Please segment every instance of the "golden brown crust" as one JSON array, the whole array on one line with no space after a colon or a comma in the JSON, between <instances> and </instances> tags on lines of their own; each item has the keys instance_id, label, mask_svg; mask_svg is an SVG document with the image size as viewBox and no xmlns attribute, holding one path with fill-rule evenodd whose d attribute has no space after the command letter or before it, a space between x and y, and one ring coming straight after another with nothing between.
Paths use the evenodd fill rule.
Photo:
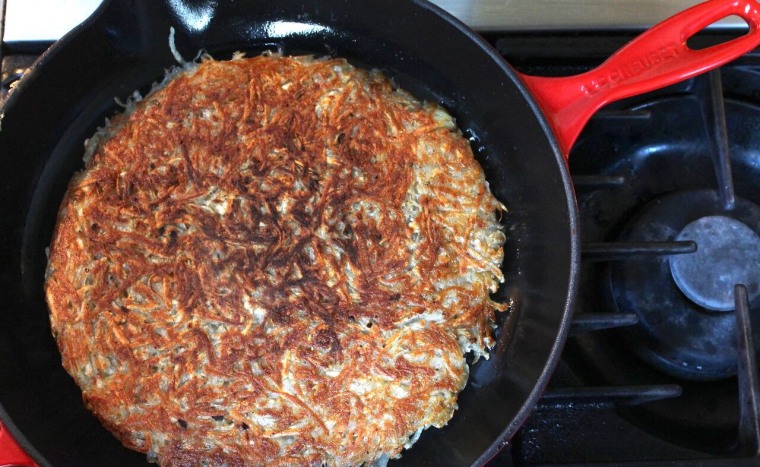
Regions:
<instances>
[{"instance_id":1,"label":"golden brown crust","mask_svg":"<svg viewBox=\"0 0 760 467\"><path fill-rule=\"evenodd\" d=\"M440 108L419 103L378 74L359 70L342 61L268 55L224 62L206 61L183 73L111 123L84 172L73 179L61 208L52 247L46 289L52 325L67 370L82 388L85 403L127 447L157 455L163 465L217 464L359 464L399 453L415 432L428 426L444 426L456 408L456 395L467 380L464 352L486 353L495 304L487 297L500 279L503 235L495 216L501 205L492 197L467 142Z\"/></svg>"}]
</instances>

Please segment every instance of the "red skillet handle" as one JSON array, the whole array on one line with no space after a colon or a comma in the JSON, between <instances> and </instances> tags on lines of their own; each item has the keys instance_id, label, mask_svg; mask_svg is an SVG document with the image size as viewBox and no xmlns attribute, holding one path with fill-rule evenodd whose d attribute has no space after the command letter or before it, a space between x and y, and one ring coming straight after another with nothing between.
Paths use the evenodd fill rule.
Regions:
<instances>
[{"instance_id":1,"label":"red skillet handle","mask_svg":"<svg viewBox=\"0 0 760 467\"><path fill-rule=\"evenodd\" d=\"M0 467L10 466L27 467L37 467L37 465L32 459L28 457L11 436L7 429L0 422Z\"/></svg>"},{"instance_id":2,"label":"red skillet handle","mask_svg":"<svg viewBox=\"0 0 760 467\"><path fill-rule=\"evenodd\" d=\"M716 68L752 50L760 44L760 4L753 0L711 0L688 9L660 23L630 42L597 68L577 76L554 78L520 75L524 83L532 93L555 133L562 152L567 159L571 147L590 118L599 108L610 102L664 87ZM741 37L701 50L693 50L686 45L687 40L706 27L729 16L738 16L744 19L749 27L749 32Z\"/></svg>"}]
</instances>

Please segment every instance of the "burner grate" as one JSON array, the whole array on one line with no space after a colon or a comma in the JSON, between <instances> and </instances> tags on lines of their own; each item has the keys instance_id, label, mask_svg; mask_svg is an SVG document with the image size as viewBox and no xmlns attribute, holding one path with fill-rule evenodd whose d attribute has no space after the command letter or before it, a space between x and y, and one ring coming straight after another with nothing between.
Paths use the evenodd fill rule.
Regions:
<instances>
[{"instance_id":1,"label":"burner grate","mask_svg":"<svg viewBox=\"0 0 760 467\"><path fill-rule=\"evenodd\" d=\"M729 129L736 132L736 125L727 124L727 115L719 71L708 75L622 104L616 109L599 112L581 137L570 162L581 212L583 266L579 305L562 362L546 394L515 440L508 462L523 465L609 463L616 465L670 465L674 460L683 465L725 464L759 457L757 346L758 327L750 324L754 296L743 286L730 285L732 327L728 333L737 350L732 359L738 375L715 382L692 381L651 368L625 348L627 337L653 316L641 315L642 302L650 301L651 309L659 311L663 320L670 319L670 299L655 293L656 287L618 307L611 287L617 269L626 268L650 285L654 280L646 264L664 265L667 276L654 279L669 283L682 300L688 300L671 279L670 263L694 256L706 239L678 234L690 220L705 217L705 209L741 219L754 232L760 231L754 210L756 200L748 201L737 195L734 179L738 174L746 193L746 161L732 156ZM625 235L627 227L647 203L659 209L668 197L687 196L682 193L697 193L699 199L691 198L668 212L664 219L679 226L657 235L656 218L645 218L640 228L649 235ZM678 123L681 117L662 116L659 108L687 100L697 107L697 119L679 125L691 138L675 132L669 139L648 142L647 138L667 124ZM696 145L709 148L696 167L674 172L668 157L686 147L693 162ZM662 416L669 411L685 412L701 401L716 405L684 419ZM715 444L702 443L712 429L715 424L722 433ZM709 412L705 425L685 426ZM752 269L749 280L742 275L742 283L760 279ZM685 313L695 312L693 302ZM713 173L712 188L707 175ZM658 173L665 179L653 180ZM694 141L695 126L699 135Z\"/></svg>"},{"instance_id":2,"label":"burner grate","mask_svg":"<svg viewBox=\"0 0 760 467\"><path fill-rule=\"evenodd\" d=\"M758 462L758 394L756 353L759 329L751 293L742 295L742 287L734 293L736 322L737 376L710 382L684 380L656 370L622 347L623 336L641 323L636 308L616 309L610 293L611 270L622 264L685 258L699 250L699 241L675 236L637 241L620 239L619 233L640 207L661 195L684 190L711 190L720 212L736 210L744 195L755 205L758 161L750 148L760 148L760 139L746 133L736 138L737 127L757 128L760 117L745 118L760 106L760 56L756 51L715 73L611 106L596 114L581 136L569 161L580 209L582 244L581 289L568 343L548 391L510 446L493 465L673 465L734 465L738 462ZM583 33L498 38L495 43L500 52L523 73L557 75L582 72L600 63L612 51L628 40L627 32L600 32L592 38ZM687 112L663 114L660 107L670 107L677 101ZM565 46L556 56L550 56L556 43L583 44L583 48ZM694 411L692 418L679 415ZM670 411L679 414L671 419L667 415ZM538 53L520 54L521 49ZM722 41L718 34L709 40ZM661 174L678 174L661 179Z\"/></svg>"},{"instance_id":3,"label":"burner grate","mask_svg":"<svg viewBox=\"0 0 760 467\"><path fill-rule=\"evenodd\" d=\"M760 379L755 352L757 342L753 342L752 325L750 319L750 312L749 301L746 288L742 285L737 285L735 289L739 355L738 381L739 389L740 413L739 430L737 444L737 451L742 454L760 459Z\"/></svg>"}]
</instances>

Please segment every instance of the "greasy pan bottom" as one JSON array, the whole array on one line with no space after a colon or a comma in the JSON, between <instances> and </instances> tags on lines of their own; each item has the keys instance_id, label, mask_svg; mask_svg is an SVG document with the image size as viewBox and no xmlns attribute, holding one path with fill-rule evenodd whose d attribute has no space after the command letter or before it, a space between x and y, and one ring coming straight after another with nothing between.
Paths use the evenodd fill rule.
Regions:
<instances>
[{"instance_id":1,"label":"greasy pan bottom","mask_svg":"<svg viewBox=\"0 0 760 467\"><path fill-rule=\"evenodd\" d=\"M265 49L346 57L360 66L380 68L418 97L440 102L452 113L469 136L495 196L506 204L507 247L503 268L507 281L496 298L514 301L511 313L500 323L498 344L491 359L474 365L469 384L460 395L459 409L446 428L426 431L418 443L393 465L464 465L485 463L514 434L543 390L564 340L574 293L578 256L576 211L565 164L541 116L513 72L482 40L441 11L422 2L346 1L269 1L203 2L134 0L106 2L87 23L57 43L22 81L4 105L0 138L0 362L0 417L30 454L42 465L143 465L146 457L123 448L83 406L79 390L60 365L60 357L50 332L42 288L46 258L56 213L70 176L82 167L82 142L118 108L113 97L126 98L135 88L146 92L175 62L168 45L169 27L176 28L176 44L183 57L192 58L201 47L219 59L228 58L235 49L255 54Z\"/></svg>"}]
</instances>

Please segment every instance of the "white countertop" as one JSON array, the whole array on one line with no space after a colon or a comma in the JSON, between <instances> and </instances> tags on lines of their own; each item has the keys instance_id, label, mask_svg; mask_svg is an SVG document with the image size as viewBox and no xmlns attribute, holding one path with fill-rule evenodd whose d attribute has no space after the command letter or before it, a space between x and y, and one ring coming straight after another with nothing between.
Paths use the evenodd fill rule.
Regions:
<instances>
[{"instance_id":1,"label":"white countertop","mask_svg":"<svg viewBox=\"0 0 760 467\"><path fill-rule=\"evenodd\" d=\"M5 0L6 6L6 13L5 30L3 36L3 41L50 40L58 39L85 19L99 6L102 0Z\"/></svg>"},{"instance_id":2,"label":"white countertop","mask_svg":"<svg viewBox=\"0 0 760 467\"><path fill-rule=\"evenodd\" d=\"M639 29L646 28L679 11L700 2L696 0L432 0L476 30L504 30L583 29L616 28ZM96 9L102 0L6 0L6 19L3 41L56 40L82 21ZM730 19L721 23L725 27L737 27L744 24L739 21Z\"/></svg>"}]
</instances>

